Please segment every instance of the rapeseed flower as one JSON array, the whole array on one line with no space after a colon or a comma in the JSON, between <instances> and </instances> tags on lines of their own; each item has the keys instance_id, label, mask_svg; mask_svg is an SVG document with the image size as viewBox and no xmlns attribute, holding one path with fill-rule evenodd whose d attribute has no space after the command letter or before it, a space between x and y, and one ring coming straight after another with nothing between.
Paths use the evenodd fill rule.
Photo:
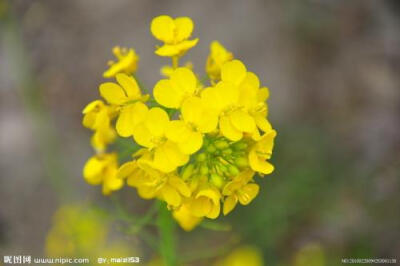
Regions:
<instances>
[{"instance_id":1,"label":"rapeseed flower","mask_svg":"<svg viewBox=\"0 0 400 266\"><path fill-rule=\"evenodd\" d=\"M103 77L106 78L110 78L115 77L116 74L120 73L124 73L129 75L135 73L137 69L139 58L134 49L132 48L128 49L126 48L122 48L118 46L115 46L112 51L116 58L117 58L117 62L111 61L108 62L109 68L103 73Z\"/></svg>"},{"instance_id":2,"label":"rapeseed flower","mask_svg":"<svg viewBox=\"0 0 400 266\"><path fill-rule=\"evenodd\" d=\"M117 74L116 77L118 84L110 82L104 83L100 85L99 90L102 97L110 104L117 107L119 113L116 125L116 129L119 135L123 137L127 137L133 135L133 131L136 125L141 122L147 109L146 105L143 103L148 99L148 95L142 95L139 87L135 79L125 74Z\"/></svg>"},{"instance_id":3,"label":"rapeseed flower","mask_svg":"<svg viewBox=\"0 0 400 266\"><path fill-rule=\"evenodd\" d=\"M106 149L107 145L113 142L116 136L116 133L114 129L111 125L111 121L115 116L116 112L112 107L105 105L103 101L99 100L95 100L87 105L82 112L84 116L82 122L85 127L90 129L95 132L92 137L91 141L92 145L98 152L102 152Z\"/></svg>"},{"instance_id":4,"label":"rapeseed flower","mask_svg":"<svg viewBox=\"0 0 400 266\"><path fill-rule=\"evenodd\" d=\"M100 94L105 101L97 100L91 103L84 109L83 125L93 131L92 144L98 152L84 166L84 178L90 185L103 184L103 194L108 194L121 188L125 183L136 190L139 196L144 199L156 199L166 202L176 221L186 231L192 230L205 218L214 219L230 213L238 204L249 205L260 192L257 177L271 174L275 167L269 162L272 155L276 133L268 119L268 109L269 89L260 85L257 75L249 71L242 62L233 58L233 54L216 41L211 44L206 66L206 80L194 72L192 66L179 66L179 58L197 43L199 39L189 40L193 29L193 21L185 17L173 19L168 16L159 16L151 22L151 33L165 44L155 50L157 55L172 57L172 66L163 67L162 73L165 77L156 82L151 95L143 95L135 78L131 75L136 69L114 71L117 83L107 82L100 85ZM118 136L123 137L130 137L135 148L131 159L122 159L124 163L119 167L116 153L107 152L108 148L113 149L112 143ZM125 49L123 55L128 56L129 51Z\"/></svg>"},{"instance_id":5,"label":"rapeseed flower","mask_svg":"<svg viewBox=\"0 0 400 266\"><path fill-rule=\"evenodd\" d=\"M174 19L169 16L162 15L153 19L151 23L151 32L155 38L165 43L164 45L156 49L155 53L160 56L172 57L177 56L179 57L184 55L186 52L188 50L195 46L198 42L198 38L192 40L188 40L192 33L194 26L193 22L190 18L186 17L179 17Z\"/></svg>"},{"instance_id":6,"label":"rapeseed flower","mask_svg":"<svg viewBox=\"0 0 400 266\"><path fill-rule=\"evenodd\" d=\"M221 76L221 71L222 65L223 65L227 62L233 60L233 54L226 49L222 44L217 41L213 41L210 45L210 53L207 59L206 66L206 71L208 75L212 81L216 81L220 80Z\"/></svg>"},{"instance_id":7,"label":"rapeseed flower","mask_svg":"<svg viewBox=\"0 0 400 266\"><path fill-rule=\"evenodd\" d=\"M96 185L102 184L102 191L104 195L109 195L112 191L119 190L123 185L123 180L117 177L118 168L117 155L118 154L113 153L109 154L102 154L96 155L90 158L86 163L83 170L83 175L85 179L89 184Z\"/></svg>"}]
</instances>

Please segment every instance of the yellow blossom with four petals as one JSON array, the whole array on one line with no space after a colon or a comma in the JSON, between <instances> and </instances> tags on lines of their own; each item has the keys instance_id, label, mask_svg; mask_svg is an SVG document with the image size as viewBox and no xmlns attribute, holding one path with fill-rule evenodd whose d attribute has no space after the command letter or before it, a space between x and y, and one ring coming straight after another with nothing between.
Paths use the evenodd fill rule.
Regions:
<instances>
[{"instance_id":1,"label":"yellow blossom with four petals","mask_svg":"<svg viewBox=\"0 0 400 266\"><path fill-rule=\"evenodd\" d=\"M151 32L155 38L165 43L164 45L156 49L155 53L160 56L168 56L166 57L180 56L184 55L186 51L193 47L197 44L198 40L197 38L193 40L188 40L192 33L194 27L193 22L189 17L179 17L174 19L169 16L162 15L153 19L151 23Z\"/></svg>"},{"instance_id":2,"label":"yellow blossom with four petals","mask_svg":"<svg viewBox=\"0 0 400 266\"><path fill-rule=\"evenodd\" d=\"M131 49L124 48L118 47L120 46L115 46L112 51L116 58L117 58L117 62L111 61L108 62L109 68L103 73L103 77L106 78L110 78L115 77L116 74L123 73L130 75L136 72L139 59L139 58L134 49L130 48Z\"/></svg>"}]
</instances>

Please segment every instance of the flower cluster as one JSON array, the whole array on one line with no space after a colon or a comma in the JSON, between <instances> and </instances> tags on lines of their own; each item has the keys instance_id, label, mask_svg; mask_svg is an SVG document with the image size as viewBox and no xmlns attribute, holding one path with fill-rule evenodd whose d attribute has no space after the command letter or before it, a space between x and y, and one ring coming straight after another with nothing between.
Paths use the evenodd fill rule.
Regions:
<instances>
[{"instance_id":1,"label":"flower cluster","mask_svg":"<svg viewBox=\"0 0 400 266\"><path fill-rule=\"evenodd\" d=\"M102 184L104 195L120 189L124 184L136 188L139 195L145 199L157 198L166 202L180 225L186 230L194 228L204 217L214 219L218 217L222 211L224 215L232 211L238 203L247 206L257 195L260 189L254 177L270 174L275 168L267 161L271 158L276 132L267 119L269 91L267 87L261 87L257 75L247 70L246 66L217 41L211 43L205 69L208 78L200 78L193 72L191 63L179 67L179 59L190 49L198 43L198 39L189 40L193 30L193 23L190 18L184 17L174 19L168 16L158 16L151 22L151 32L155 38L163 42L162 46L156 48L156 55L172 58L171 65L162 67L162 72L165 77L157 82L152 91L152 96L144 94L133 74L136 70L138 58L133 49L114 48L114 53L119 61L111 64L110 68L104 73L104 77L115 77L115 82L107 82L100 85L99 90L102 100L96 100L88 104L83 111L83 125L94 131L91 144L97 152L84 166L84 177L91 185ZM107 146L118 137L130 138L141 147L132 155L132 159L119 166L116 153L107 153Z\"/></svg>"}]
</instances>

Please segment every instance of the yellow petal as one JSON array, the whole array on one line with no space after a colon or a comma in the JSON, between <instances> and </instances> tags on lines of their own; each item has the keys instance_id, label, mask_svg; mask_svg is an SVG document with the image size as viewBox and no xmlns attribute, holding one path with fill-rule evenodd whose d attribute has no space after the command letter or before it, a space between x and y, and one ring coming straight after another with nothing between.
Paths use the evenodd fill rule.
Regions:
<instances>
[{"instance_id":1,"label":"yellow petal","mask_svg":"<svg viewBox=\"0 0 400 266\"><path fill-rule=\"evenodd\" d=\"M140 145L148 148L152 148L154 147L154 143L152 141L153 138L150 131L149 130L145 125L146 124L142 123L138 125L137 125L133 133L134 140Z\"/></svg>"},{"instance_id":2,"label":"yellow petal","mask_svg":"<svg viewBox=\"0 0 400 266\"><path fill-rule=\"evenodd\" d=\"M231 181L227 183L223 189L222 194L226 196L232 195L233 193L241 187L242 183L242 182L235 181Z\"/></svg>"},{"instance_id":3,"label":"yellow petal","mask_svg":"<svg viewBox=\"0 0 400 266\"><path fill-rule=\"evenodd\" d=\"M235 194L231 196L227 197L224 202L223 209L223 214L226 215L232 211L235 207L237 205L238 199Z\"/></svg>"},{"instance_id":4,"label":"yellow petal","mask_svg":"<svg viewBox=\"0 0 400 266\"><path fill-rule=\"evenodd\" d=\"M154 86L153 94L157 102L162 105L169 108L179 108L181 105L184 98L193 95L196 89L196 85L197 81L192 71L187 68L182 67L177 69L171 74L171 77L168 81L167 79L161 80Z\"/></svg>"},{"instance_id":5,"label":"yellow petal","mask_svg":"<svg viewBox=\"0 0 400 266\"><path fill-rule=\"evenodd\" d=\"M247 113L241 110L236 110L229 115L232 125L237 129L242 132L251 133L255 131L256 129L256 125L254 120L252 116L251 116Z\"/></svg>"},{"instance_id":6,"label":"yellow petal","mask_svg":"<svg viewBox=\"0 0 400 266\"><path fill-rule=\"evenodd\" d=\"M134 78L123 73L119 73L121 74L117 74L116 77L117 82L121 85L129 99L130 100L136 100L141 98L141 92L139 87L135 79Z\"/></svg>"},{"instance_id":7,"label":"yellow petal","mask_svg":"<svg viewBox=\"0 0 400 266\"><path fill-rule=\"evenodd\" d=\"M174 56L179 55L180 51L179 46L174 44L166 44L160 47L155 50L155 54L156 54L159 56L170 57Z\"/></svg>"},{"instance_id":8,"label":"yellow petal","mask_svg":"<svg viewBox=\"0 0 400 266\"><path fill-rule=\"evenodd\" d=\"M199 39L197 38L193 40L186 40L176 44L166 44L162 46L155 51L155 54L166 57L179 56L183 56L186 52L197 44Z\"/></svg>"},{"instance_id":9,"label":"yellow petal","mask_svg":"<svg viewBox=\"0 0 400 266\"><path fill-rule=\"evenodd\" d=\"M250 108L257 104L259 102L258 98L259 86L260 85L258 77L253 73L248 71L244 79L241 83L239 87L240 95L239 99L240 105L247 107L245 108Z\"/></svg>"},{"instance_id":10,"label":"yellow petal","mask_svg":"<svg viewBox=\"0 0 400 266\"><path fill-rule=\"evenodd\" d=\"M205 197L199 197L201 198L197 198L191 202L190 206L190 210L193 215L197 217L204 217L210 212L212 208L212 204L211 200Z\"/></svg>"},{"instance_id":11,"label":"yellow petal","mask_svg":"<svg viewBox=\"0 0 400 266\"><path fill-rule=\"evenodd\" d=\"M120 189L123 185L123 180L118 178L114 175L110 173L106 178L103 185L104 186L108 189L112 191Z\"/></svg>"},{"instance_id":12,"label":"yellow petal","mask_svg":"<svg viewBox=\"0 0 400 266\"><path fill-rule=\"evenodd\" d=\"M137 165L136 161L129 161L131 162L127 162L120 166L120 167L118 170L117 177L121 179L125 178L129 176L137 169Z\"/></svg>"},{"instance_id":13,"label":"yellow petal","mask_svg":"<svg viewBox=\"0 0 400 266\"><path fill-rule=\"evenodd\" d=\"M247 72L246 68L242 62L238 60L233 60L231 61L226 63L222 66L221 71L221 78L223 81L227 81L237 85L245 78Z\"/></svg>"},{"instance_id":14,"label":"yellow petal","mask_svg":"<svg viewBox=\"0 0 400 266\"><path fill-rule=\"evenodd\" d=\"M174 37L175 25L174 21L170 16L162 15L153 19L151 23L151 32L156 39L169 43L174 41Z\"/></svg>"},{"instance_id":15,"label":"yellow petal","mask_svg":"<svg viewBox=\"0 0 400 266\"><path fill-rule=\"evenodd\" d=\"M274 166L268 162L263 159L258 157L256 151L252 150L249 154L249 164L252 170L259 172L263 174L269 174L273 172L274 170Z\"/></svg>"},{"instance_id":16,"label":"yellow petal","mask_svg":"<svg viewBox=\"0 0 400 266\"><path fill-rule=\"evenodd\" d=\"M161 189L162 196L164 199L168 204L169 205L176 207L180 205L181 203L181 197L177 191L172 187L168 185L166 185Z\"/></svg>"},{"instance_id":17,"label":"yellow petal","mask_svg":"<svg viewBox=\"0 0 400 266\"><path fill-rule=\"evenodd\" d=\"M172 84L170 80L164 79L157 82L153 90L153 94L155 99L159 104L168 108L179 108L183 95L183 93L179 91L176 91Z\"/></svg>"},{"instance_id":18,"label":"yellow petal","mask_svg":"<svg viewBox=\"0 0 400 266\"><path fill-rule=\"evenodd\" d=\"M127 97L123 89L118 85L114 83L109 82L101 84L99 88L101 96L109 103L112 104L120 105L127 101Z\"/></svg>"},{"instance_id":19,"label":"yellow petal","mask_svg":"<svg viewBox=\"0 0 400 266\"><path fill-rule=\"evenodd\" d=\"M171 176L168 181L170 185L176 189L180 193L184 196L186 197L190 197L191 193L191 191L188 186L181 178L175 176Z\"/></svg>"},{"instance_id":20,"label":"yellow petal","mask_svg":"<svg viewBox=\"0 0 400 266\"><path fill-rule=\"evenodd\" d=\"M212 200L213 204L219 204L219 203L221 196L218 190L216 189L210 188L206 188L208 189L203 189L198 192L196 196L196 198L202 197L206 197Z\"/></svg>"},{"instance_id":21,"label":"yellow petal","mask_svg":"<svg viewBox=\"0 0 400 266\"><path fill-rule=\"evenodd\" d=\"M188 138L184 141L182 141L178 142L178 145L183 154L188 154L188 155L192 154L196 152L202 147L203 141L203 137L201 133L193 131L190 131Z\"/></svg>"},{"instance_id":22,"label":"yellow petal","mask_svg":"<svg viewBox=\"0 0 400 266\"><path fill-rule=\"evenodd\" d=\"M199 121L198 120L196 124L198 132L207 133L214 131L217 127L218 123L218 116L216 113L208 111L205 111Z\"/></svg>"},{"instance_id":23,"label":"yellow petal","mask_svg":"<svg viewBox=\"0 0 400 266\"><path fill-rule=\"evenodd\" d=\"M137 188L137 193L138 191L139 196L145 199L151 199L155 197L157 192L157 190L152 186L141 186Z\"/></svg>"},{"instance_id":24,"label":"yellow petal","mask_svg":"<svg viewBox=\"0 0 400 266\"><path fill-rule=\"evenodd\" d=\"M239 101L239 91L238 87L234 86L233 83L227 82L219 82L216 86L217 93L215 101L216 99L222 107L223 109L229 107L233 105L237 105Z\"/></svg>"},{"instance_id":25,"label":"yellow petal","mask_svg":"<svg viewBox=\"0 0 400 266\"><path fill-rule=\"evenodd\" d=\"M190 129L184 121L180 120L173 120L168 124L166 128L166 132L165 132L168 139L174 142L180 142L187 141L190 135L191 131Z\"/></svg>"},{"instance_id":26,"label":"yellow petal","mask_svg":"<svg viewBox=\"0 0 400 266\"><path fill-rule=\"evenodd\" d=\"M199 39L197 37L196 39L190 40L186 40L181 42L177 44L177 48L179 51L179 55L182 56L185 52L193 47L198 43Z\"/></svg>"},{"instance_id":27,"label":"yellow petal","mask_svg":"<svg viewBox=\"0 0 400 266\"><path fill-rule=\"evenodd\" d=\"M256 184L247 184L242 188L238 194L239 202L243 205L247 205L258 195L259 191L259 186Z\"/></svg>"},{"instance_id":28,"label":"yellow petal","mask_svg":"<svg viewBox=\"0 0 400 266\"><path fill-rule=\"evenodd\" d=\"M193 72L189 69L185 67L180 67L175 70L171 75L171 76L170 80L175 92L178 92L184 96L192 96L196 89L197 81L196 77ZM183 100L182 98L181 101Z\"/></svg>"},{"instance_id":29,"label":"yellow petal","mask_svg":"<svg viewBox=\"0 0 400 266\"><path fill-rule=\"evenodd\" d=\"M190 231L194 229L202 220L203 219L192 215L190 211L189 207L187 204L183 204L179 209L173 211L173 216L174 218L182 228L186 231Z\"/></svg>"},{"instance_id":30,"label":"yellow petal","mask_svg":"<svg viewBox=\"0 0 400 266\"><path fill-rule=\"evenodd\" d=\"M162 109L158 107L155 107L150 109L147 113L147 114L146 118L144 122L151 135L156 137L160 137L164 135L165 131L166 128L169 122L169 118L167 113Z\"/></svg>"},{"instance_id":31,"label":"yellow petal","mask_svg":"<svg viewBox=\"0 0 400 266\"><path fill-rule=\"evenodd\" d=\"M83 169L83 175L85 180L90 184L94 185L99 184L102 182L102 178L101 173L103 171L104 167L104 163L101 161L96 157L91 157L86 163Z\"/></svg>"},{"instance_id":32,"label":"yellow petal","mask_svg":"<svg viewBox=\"0 0 400 266\"><path fill-rule=\"evenodd\" d=\"M175 39L176 42L180 42L184 40L189 38L193 30L193 21L188 17L179 17L174 20L176 26Z\"/></svg>"},{"instance_id":33,"label":"yellow petal","mask_svg":"<svg viewBox=\"0 0 400 266\"><path fill-rule=\"evenodd\" d=\"M100 108L104 106L104 102L100 100L97 100L93 101L86 105L82 112L84 114L86 114Z\"/></svg>"},{"instance_id":34,"label":"yellow petal","mask_svg":"<svg viewBox=\"0 0 400 266\"><path fill-rule=\"evenodd\" d=\"M162 146L162 151L164 152L164 156L170 161L177 165L177 166L181 166L188 162L189 156L187 155L182 153L176 144L170 141L166 141Z\"/></svg>"},{"instance_id":35,"label":"yellow petal","mask_svg":"<svg viewBox=\"0 0 400 266\"><path fill-rule=\"evenodd\" d=\"M268 120L262 115L260 114L258 114L254 116L254 117L256 124L260 129L266 133L270 132L272 129L272 127Z\"/></svg>"},{"instance_id":36,"label":"yellow petal","mask_svg":"<svg viewBox=\"0 0 400 266\"><path fill-rule=\"evenodd\" d=\"M207 218L214 219L218 218L218 217L220 213L220 204L218 201L218 204L214 204L211 209L211 210L206 216Z\"/></svg>"},{"instance_id":37,"label":"yellow petal","mask_svg":"<svg viewBox=\"0 0 400 266\"><path fill-rule=\"evenodd\" d=\"M181 109L181 111L184 121L188 123L192 123L196 124L202 119L203 109L203 105L201 99L198 97L193 96L188 98L183 102Z\"/></svg>"},{"instance_id":38,"label":"yellow petal","mask_svg":"<svg viewBox=\"0 0 400 266\"><path fill-rule=\"evenodd\" d=\"M219 123L221 134L230 140L235 141L241 140L240 139L242 138L243 134L242 132L238 130L232 125L230 120L229 117L225 116L221 116L220 119Z\"/></svg>"},{"instance_id":39,"label":"yellow petal","mask_svg":"<svg viewBox=\"0 0 400 266\"><path fill-rule=\"evenodd\" d=\"M260 88L258 92L258 100L261 102L266 102L264 101L268 100L270 93L269 94L269 89L266 87L262 87L264 88Z\"/></svg>"},{"instance_id":40,"label":"yellow petal","mask_svg":"<svg viewBox=\"0 0 400 266\"><path fill-rule=\"evenodd\" d=\"M116 124L116 129L119 135L123 137L128 137L132 135L133 135L134 130L139 123L143 122L148 112L148 109L146 105L141 102L135 102L137 103L127 105L121 108L121 110L118 118Z\"/></svg>"},{"instance_id":41,"label":"yellow petal","mask_svg":"<svg viewBox=\"0 0 400 266\"><path fill-rule=\"evenodd\" d=\"M154 155L154 162L153 160L154 167L165 173L171 172L179 166L184 165L188 161L189 157L181 152L177 145L169 141L156 148Z\"/></svg>"}]
</instances>

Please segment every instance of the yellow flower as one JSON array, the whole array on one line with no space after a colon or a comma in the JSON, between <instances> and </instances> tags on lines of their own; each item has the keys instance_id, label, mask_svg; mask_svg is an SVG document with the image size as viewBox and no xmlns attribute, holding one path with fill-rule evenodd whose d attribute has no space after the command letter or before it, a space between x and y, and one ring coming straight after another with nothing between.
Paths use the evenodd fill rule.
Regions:
<instances>
[{"instance_id":1,"label":"yellow flower","mask_svg":"<svg viewBox=\"0 0 400 266\"><path fill-rule=\"evenodd\" d=\"M104 195L109 195L112 191L119 190L123 185L123 180L117 177L118 167L117 156L114 152L110 154L102 154L96 155L90 158L86 163L83 169L83 174L84 178L89 184L93 185L97 185L102 184L103 186L102 191Z\"/></svg>"},{"instance_id":2,"label":"yellow flower","mask_svg":"<svg viewBox=\"0 0 400 266\"><path fill-rule=\"evenodd\" d=\"M222 65L229 61L233 60L233 54L230 52L223 46L217 41L213 41L210 45L210 53L207 59L206 67L206 71L209 77L213 80L220 80L221 76L221 69Z\"/></svg>"},{"instance_id":3,"label":"yellow flower","mask_svg":"<svg viewBox=\"0 0 400 266\"><path fill-rule=\"evenodd\" d=\"M118 107L120 111L116 124L116 129L119 135L123 137L132 136L135 126L141 122L148 108L144 103L148 99L148 95L142 95L139 87L135 79L125 74L117 74L116 79L119 84L109 82L101 84L99 88L101 96L109 103Z\"/></svg>"},{"instance_id":4,"label":"yellow flower","mask_svg":"<svg viewBox=\"0 0 400 266\"><path fill-rule=\"evenodd\" d=\"M151 32L155 38L165 43L164 45L158 48L155 52L157 55L170 57L175 56L180 56L184 55L186 51L193 47L197 44L198 40L197 38L193 40L188 40L192 33L194 25L191 19L187 17L179 17L174 19L169 16L163 15L153 18L151 25Z\"/></svg>"},{"instance_id":5,"label":"yellow flower","mask_svg":"<svg viewBox=\"0 0 400 266\"><path fill-rule=\"evenodd\" d=\"M250 246L239 246L233 250L223 258L217 261L214 265L215 266L263 266L264 264L263 258L261 252L256 247Z\"/></svg>"},{"instance_id":6,"label":"yellow flower","mask_svg":"<svg viewBox=\"0 0 400 266\"><path fill-rule=\"evenodd\" d=\"M182 228L186 231L190 231L194 229L203 219L204 218L197 217L193 215L192 214L187 204L182 204L179 208L173 211L173 216L174 218Z\"/></svg>"},{"instance_id":7,"label":"yellow flower","mask_svg":"<svg viewBox=\"0 0 400 266\"><path fill-rule=\"evenodd\" d=\"M148 159L147 158L149 165L165 173L173 172L178 166L182 166L188 161L189 157L181 152L177 144L167 139L166 134L166 130L170 122L168 115L164 110L158 107L154 107L144 113L143 121L135 128L133 136L135 141L140 145L149 149L152 151L152 158Z\"/></svg>"},{"instance_id":8,"label":"yellow flower","mask_svg":"<svg viewBox=\"0 0 400 266\"><path fill-rule=\"evenodd\" d=\"M187 98L183 103L181 108L182 120L175 120L170 122L167 128L166 133L167 138L177 143L183 154L193 154L201 148L203 143L203 133L208 133L215 130L218 122L217 116L214 114L208 111L206 106L204 106L200 98L192 96L194 97Z\"/></svg>"},{"instance_id":9,"label":"yellow flower","mask_svg":"<svg viewBox=\"0 0 400 266\"><path fill-rule=\"evenodd\" d=\"M105 127L104 129L98 130L95 131L91 138L91 144L98 153L101 153L105 151L108 144L113 143L116 137L116 133L115 130L111 127Z\"/></svg>"},{"instance_id":10,"label":"yellow flower","mask_svg":"<svg viewBox=\"0 0 400 266\"><path fill-rule=\"evenodd\" d=\"M255 74L247 71L244 65L238 60L233 60L223 65L221 71L221 81L215 86L204 89L201 94L202 101L219 115L219 128L222 135L233 141L238 141L243 137L243 133L251 136L258 137L258 131L257 126L263 130L267 130L269 124L265 117L267 115L266 110L266 104L262 101L267 99L267 89L259 89L259 80ZM260 108L260 104L264 108Z\"/></svg>"},{"instance_id":11,"label":"yellow flower","mask_svg":"<svg viewBox=\"0 0 400 266\"><path fill-rule=\"evenodd\" d=\"M108 144L112 143L116 136L115 130L111 126L111 121L115 116L116 113L114 108L104 104L102 100L95 100L86 106L83 111L84 116L83 119L83 125L86 127L95 131L91 139L92 146L99 152L103 152Z\"/></svg>"},{"instance_id":12,"label":"yellow flower","mask_svg":"<svg viewBox=\"0 0 400 266\"><path fill-rule=\"evenodd\" d=\"M156 101L161 105L168 108L180 108L184 100L189 97L195 94L197 86L197 81L196 77L190 69L183 67L178 68L171 74L169 79L163 79L157 82L153 90L153 94Z\"/></svg>"},{"instance_id":13,"label":"yellow flower","mask_svg":"<svg viewBox=\"0 0 400 266\"><path fill-rule=\"evenodd\" d=\"M109 66L109 68L103 73L103 77L105 78L109 78L113 77L117 74L120 73L124 73L129 75L134 73L137 69L139 58L134 49L120 48L119 46L115 46L112 51L118 61L116 62L110 61L108 62Z\"/></svg>"},{"instance_id":14,"label":"yellow flower","mask_svg":"<svg viewBox=\"0 0 400 266\"><path fill-rule=\"evenodd\" d=\"M233 180L226 184L223 190L222 194L226 197L224 201L223 213L226 215L234 209L238 201L243 205L248 205L258 194L259 190L259 186L254 183L248 183L254 175L253 171L248 170L243 172Z\"/></svg>"},{"instance_id":15,"label":"yellow flower","mask_svg":"<svg viewBox=\"0 0 400 266\"><path fill-rule=\"evenodd\" d=\"M174 173L170 174L165 174L153 169L148 165L147 160L138 159L137 161L128 162L121 166L118 172L118 178L127 178L127 184L131 186L136 187L140 196L145 199L149 199L157 197L162 199L167 202L169 206L176 207L180 206L184 197L190 197L191 191L185 182Z\"/></svg>"},{"instance_id":16,"label":"yellow flower","mask_svg":"<svg viewBox=\"0 0 400 266\"><path fill-rule=\"evenodd\" d=\"M190 209L192 214L197 217L205 217L209 218L214 219L218 217L220 213L220 205L221 195L218 189L214 187L210 186L211 187L206 187L199 190L189 203Z\"/></svg>"},{"instance_id":17,"label":"yellow flower","mask_svg":"<svg viewBox=\"0 0 400 266\"><path fill-rule=\"evenodd\" d=\"M266 133L256 142L254 144L250 149L249 156L248 155L249 163L251 169L257 172L264 174L268 174L272 173L274 169L273 165L266 161L271 158L273 148L274 144L274 139L277 134L275 130L272 130Z\"/></svg>"}]
</instances>

